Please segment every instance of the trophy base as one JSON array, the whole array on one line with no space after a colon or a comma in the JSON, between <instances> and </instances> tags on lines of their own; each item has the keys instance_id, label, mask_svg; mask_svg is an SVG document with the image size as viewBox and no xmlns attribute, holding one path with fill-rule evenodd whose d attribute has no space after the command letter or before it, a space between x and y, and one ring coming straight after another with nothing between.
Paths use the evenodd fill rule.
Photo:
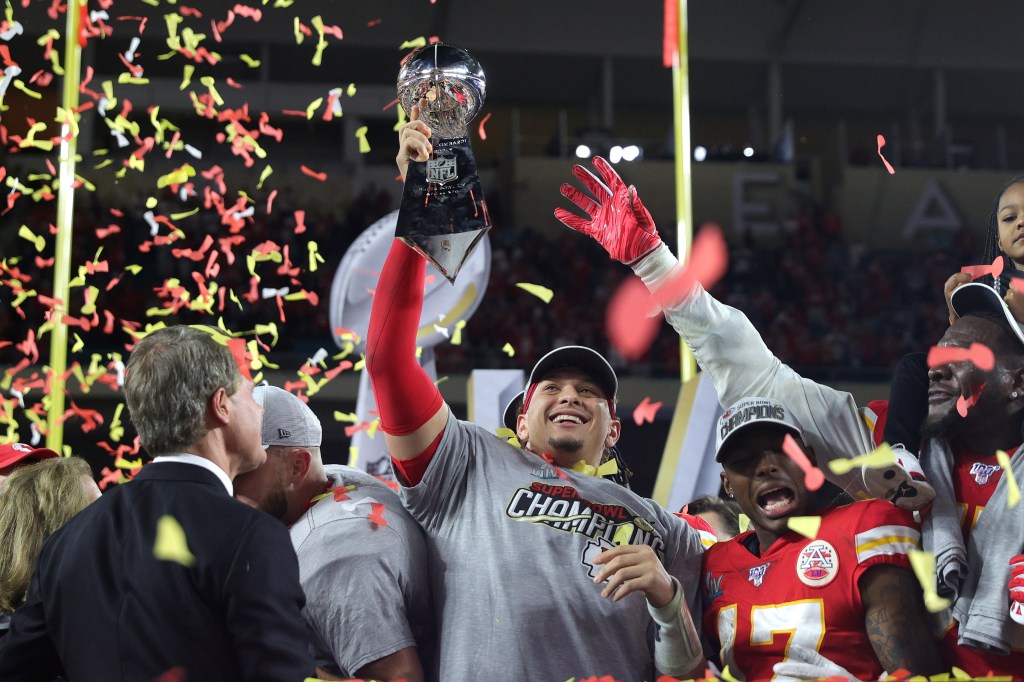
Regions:
<instances>
[{"instance_id":1,"label":"trophy base","mask_svg":"<svg viewBox=\"0 0 1024 682\"><path fill-rule=\"evenodd\" d=\"M439 270L450 283L454 284L456 276L475 246L490 228L486 227L467 232L455 233L443 235L410 235L399 237L404 243L430 262Z\"/></svg>"},{"instance_id":2,"label":"trophy base","mask_svg":"<svg viewBox=\"0 0 1024 682\"><path fill-rule=\"evenodd\" d=\"M474 247L491 226L468 137L434 140L434 152L428 162L413 162L409 164L398 220L396 236L436 266L449 281L453 283L460 269Z\"/></svg>"}]
</instances>

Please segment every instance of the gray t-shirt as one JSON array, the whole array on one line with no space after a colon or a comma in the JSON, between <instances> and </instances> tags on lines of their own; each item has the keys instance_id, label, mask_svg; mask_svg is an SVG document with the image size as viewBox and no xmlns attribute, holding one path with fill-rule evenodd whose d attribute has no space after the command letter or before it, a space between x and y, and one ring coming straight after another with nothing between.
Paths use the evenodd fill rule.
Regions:
<instances>
[{"instance_id":1,"label":"gray t-shirt","mask_svg":"<svg viewBox=\"0 0 1024 682\"><path fill-rule=\"evenodd\" d=\"M540 457L511 446L480 427L450 417L437 450L420 484L400 490L403 503L427 532L433 592L440 630L438 659L442 679L453 682L484 680L529 680L533 682L565 682L568 678L609 675L624 682L653 681L653 627L643 593L633 593L617 603L600 596L602 586L592 582L599 568L591 562L598 553L617 544L648 544L656 551L669 573L679 579L692 610L696 605L702 546L696 531L655 503L604 479L561 469L564 479Z\"/></svg>"},{"instance_id":2,"label":"gray t-shirt","mask_svg":"<svg viewBox=\"0 0 1024 682\"><path fill-rule=\"evenodd\" d=\"M292 526L290 534L299 562L300 580L307 599L303 614L315 635L314 650L318 665L331 673L352 678L361 667L407 647L417 646L425 668L431 665L435 626L430 600L425 541L421 529L405 510L398 496L380 481L359 470L343 466L329 466L325 468L334 488L353 484L358 488L344 493L348 499L336 499L331 491ZM383 526L370 520L374 501L383 505Z\"/></svg>"}]
</instances>

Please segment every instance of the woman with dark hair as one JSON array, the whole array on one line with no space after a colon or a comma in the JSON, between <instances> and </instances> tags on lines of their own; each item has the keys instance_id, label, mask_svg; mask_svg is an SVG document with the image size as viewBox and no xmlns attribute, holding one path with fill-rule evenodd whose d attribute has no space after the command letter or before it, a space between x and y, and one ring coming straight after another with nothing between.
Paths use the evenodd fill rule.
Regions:
<instances>
[{"instance_id":1,"label":"woman with dark hair","mask_svg":"<svg viewBox=\"0 0 1024 682\"><path fill-rule=\"evenodd\" d=\"M85 507L100 497L100 492L92 477L90 467L83 459L75 457L59 457L49 459L15 470L0 487L0 643L8 631L11 614L24 599L40 551L45 540Z\"/></svg>"}]
</instances>

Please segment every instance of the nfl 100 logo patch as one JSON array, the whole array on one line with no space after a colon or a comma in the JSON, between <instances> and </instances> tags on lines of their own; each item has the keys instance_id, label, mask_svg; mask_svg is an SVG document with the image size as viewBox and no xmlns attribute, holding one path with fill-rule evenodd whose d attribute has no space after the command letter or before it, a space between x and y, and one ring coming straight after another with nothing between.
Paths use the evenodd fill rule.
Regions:
<instances>
[{"instance_id":1,"label":"nfl 100 logo patch","mask_svg":"<svg viewBox=\"0 0 1024 682\"><path fill-rule=\"evenodd\" d=\"M755 587L759 587L762 585L766 572L770 565L770 562L750 568L749 570L748 579Z\"/></svg>"},{"instance_id":2,"label":"nfl 100 logo patch","mask_svg":"<svg viewBox=\"0 0 1024 682\"><path fill-rule=\"evenodd\" d=\"M979 462L975 462L970 469L970 473L979 485L984 485L988 483L992 475L1001 470L1000 465L990 465Z\"/></svg>"}]
</instances>

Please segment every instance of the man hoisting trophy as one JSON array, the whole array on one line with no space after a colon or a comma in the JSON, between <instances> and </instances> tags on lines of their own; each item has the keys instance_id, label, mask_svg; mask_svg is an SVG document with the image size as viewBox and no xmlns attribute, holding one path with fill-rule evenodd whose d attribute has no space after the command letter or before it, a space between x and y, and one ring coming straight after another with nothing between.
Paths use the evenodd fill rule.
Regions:
<instances>
[{"instance_id":1,"label":"man hoisting trophy","mask_svg":"<svg viewBox=\"0 0 1024 682\"><path fill-rule=\"evenodd\" d=\"M435 265L451 283L471 251L491 225L468 135L468 125L482 108L485 96L485 78L479 63L464 49L444 43L434 43L418 49L410 55L400 70L397 85L399 101L407 113L415 105L419 107L421 119L430 127L433 152L426 162L411 162L407 172L396 236Z\"/></svg>"}]
</instances>

